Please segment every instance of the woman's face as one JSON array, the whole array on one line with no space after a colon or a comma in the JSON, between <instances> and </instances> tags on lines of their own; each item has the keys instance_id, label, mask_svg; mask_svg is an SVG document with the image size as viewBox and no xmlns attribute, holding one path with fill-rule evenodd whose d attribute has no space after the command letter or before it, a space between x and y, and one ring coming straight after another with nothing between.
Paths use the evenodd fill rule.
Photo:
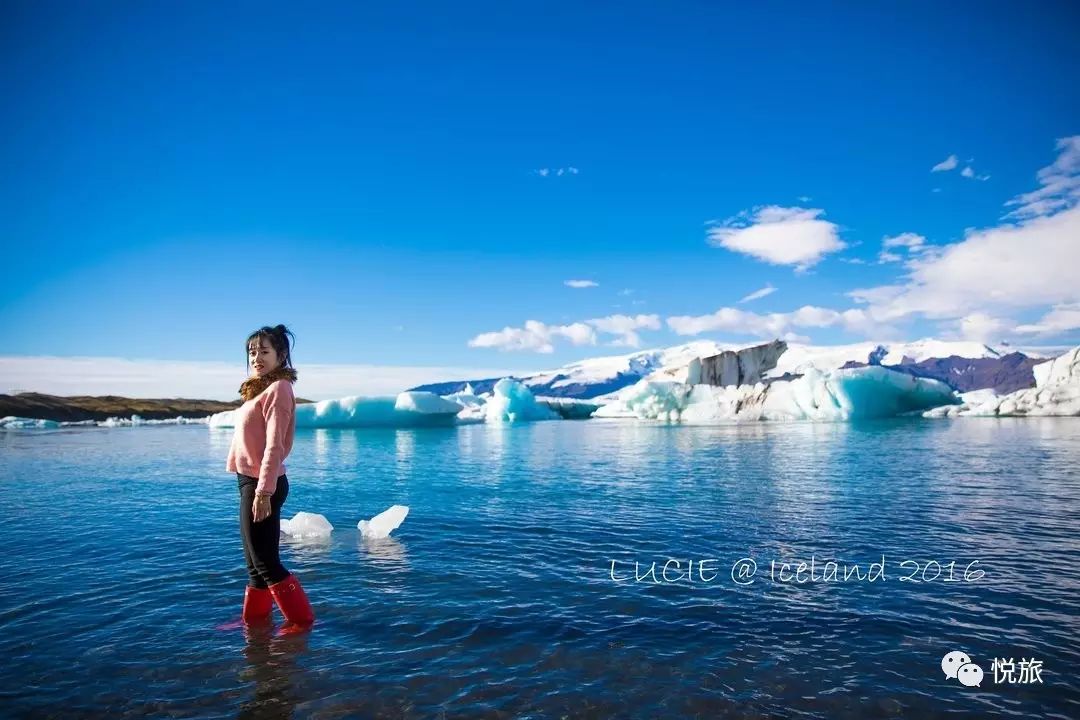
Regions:
<instances>
[{"instance_id":1,"label":"woman's face","mask_svg":"<svg viewBox=\"0 0 1080 720\"><path fill-rule=\"evenodd\" d=\"M254 340L249 346L249 364L251 368L253 376L259 376L267 374L277 368L279 364L278 354L266 338L258 338L260 344L256 345Z\"/></svg>"}]
</instances>

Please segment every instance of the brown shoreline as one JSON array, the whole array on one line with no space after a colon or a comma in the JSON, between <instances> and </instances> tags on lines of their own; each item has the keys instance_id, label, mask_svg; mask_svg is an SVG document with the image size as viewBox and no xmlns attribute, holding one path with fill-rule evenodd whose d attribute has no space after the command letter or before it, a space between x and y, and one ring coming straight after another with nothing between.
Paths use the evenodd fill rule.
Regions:
<instances>
[{"instance_id":1,"label":"brown shoreline","mask_svg":"<svg viewBox=\"0 0 1080 720\"><path fill-rule=\"evenodd\" d=\"M119 396L58 396L33 392L25 392L14 395L0 394L0 417L13 416L25 418L51 420L59 422L76 422L88 420L103 421L111 417L127 418L136 414L145 419L171 419L181 416L188 418L204 418L216 413L236 409L243 403L239 400L228 402L223 401L179 398L154 399L130 398ZM309 400L297 398L297 404L313 402Z\"/></svg>"}]
</instances>

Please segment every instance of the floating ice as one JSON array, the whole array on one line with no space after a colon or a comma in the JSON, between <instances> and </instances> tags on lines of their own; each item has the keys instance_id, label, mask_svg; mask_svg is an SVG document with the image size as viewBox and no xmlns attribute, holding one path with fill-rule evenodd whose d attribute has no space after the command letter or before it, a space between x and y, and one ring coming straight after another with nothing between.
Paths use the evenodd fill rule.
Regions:
<instances>
[{"instance_id":1,"label":"floating ice","mask_svg":"<svg viewBox=\"0 0 1080 720\"><path fill-rule=\"evenodd\" d=\"M401 392L396 398L394 407L395 411L416 412L431 415L455 415L463 408L459 404L429 392L417 391Z\"/></svg>"},{"instance_id":2,"label":"floating ice","mask_svg":"<svg viewBox=\"0 0 1080 720\"><path fill-rule=\"evenodd\" d=\"M13 416L7 416L0 419L0 429L33 429L56 428L60 428L60 423L52 420L28 418Z\"/></svg>"},{"instance_id":3,"label":"floating ice","mask_svg":"<svg viewBox=\"0 0 1080 720\"><path fill-rule=\"evenodd\" d=\"M485 405L485 417L488 422L541 420L560 419L560 414L538 403L530 390L521 383L510 378L502 378L493 386L492 395Z\"/></svg>"},{"instance_id":4,"label":"floating ice","mask_svg":"<svg viewBox=\"0 0 1080 720\"><path fill-rule=\"evenodd\" d=\"M596 410L602 407L602 403L578 399L557 397L553 398L543 397L536 397L537 402L555 412L564 419L586 419L592 416Z\"/></svg>"},{"instance_id":5,"label":"floating ice","mask_svg":"<svg viewBox=\"0 0 1080 720\"><path fill-rule=\"evenodd\" d=\"M416 427L456 424L456 413L462 410L460 406L431 393L413 391L402 393L396 396L352 396L313 403L297 404L296 409L296 428L357 427ZM235 422L235 410L214 414L209 421L210 427L233 427Z\"/></svg>"},{"instance_id":6,"label":"floating ice","mask_svg":"<svg viewBox=\"0 0 1080 720\"><path fill-rule=\"evenodd\" d=\"M292 519L281 519L280 528L282 532L296 538L313 537L329 537L334 528L323 515L315 513L301 512L296 513Z\"/></svg>"},{"instance_id":7,"label":"floating ice","mask_svg":"<svg viewBox=\"0 0 1080 720\"><path fill-rule=\"evenodd\" d=\"M632 417L694 423L729 421L785 420L828 421L887 417L958 402L951 388L936 380L915 377L881 367L863 367L822 372L810 367L800 379L724 387L643 380L620 395L619 401L596 411L596 417Z\"/></svg>"},{"instance_id":8,"label":"floating ice","mask_svg":"<svg viewBox=\"0 0 1080 720\"><path fill-rule=\"evenodd\" d=\"M388 537L393 530L399 527L409 512L409 507L401 505L394 505L369 520L360 520L357 526L363 537L375 539Z\"/></svg>"}]
</instances>

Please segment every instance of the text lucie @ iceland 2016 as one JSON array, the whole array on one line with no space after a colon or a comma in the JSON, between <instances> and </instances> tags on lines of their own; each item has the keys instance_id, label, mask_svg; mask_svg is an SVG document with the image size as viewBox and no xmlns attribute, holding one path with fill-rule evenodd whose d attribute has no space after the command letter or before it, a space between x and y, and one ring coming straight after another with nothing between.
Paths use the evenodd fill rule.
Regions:
<instances>
[{"instance_id":1,"label":"text lucie @ iceland 2016","mask_svg":"<svg viewBox=\"0 0 1080 720\"><path fill-rule=\"evenodd\" d=\"M737 585L749 585L759 581L782 584L828 583L860 582L967 583L980 581L986 574L977 560L891 559L882 554L879 559L868 562L851 562L819 559L814 555L808 560L765 560L760 563L752 557L742 557L733 562L717 558L683 559L669 558L661 562L622 561L611 559L610 579L617 582L684 583L710 583L730 581Z\"/></svg>"}]
</instances>

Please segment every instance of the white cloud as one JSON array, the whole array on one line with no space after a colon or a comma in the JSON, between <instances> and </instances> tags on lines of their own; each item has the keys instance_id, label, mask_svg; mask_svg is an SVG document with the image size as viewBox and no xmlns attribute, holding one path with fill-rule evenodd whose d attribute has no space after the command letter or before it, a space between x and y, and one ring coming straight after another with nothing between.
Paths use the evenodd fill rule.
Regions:
<instances>
[{"instance_id":1,"label":"white cloud","mask_svg":"<svg viewBox=\"0 0 1080 720\"><path fill-rule=\"evenodd\" d=\"M640 347L641 341L636 331L641 329L660 330L660 320L657 314L629 316L620 314L584 321L604 333L619 335L620 336L609 344L634 348Z\"/></svg>"},{"instance_id":2,"label":"white cloud","mask_svg":"<svg viewBox=\"0 0 1080 720\"><path fill-rule=\"evenodd\" d=\"M1015 324L1011 321L995 317L982 312L974 312L959 319L956 323L960 339L975 341L985 343L997 343Z\"/></svg>"},{"instance_id":3,"label":"white cloud","mask_svg":"<svg viewBox=\"0 0 1080 720\"><path fill-rule=\"evenodd\" d=\"M132 398L180 398L230 401L239 400L238 388L246 377L243 362L195 362L111 357L3 356L0 360L0 393L32 391L63 396L82 395L116 395ZM354 395L381 395L394 394L418 385L471 377L495 377L524 374L521 370L513 371L503 368L297 363L298 379L295 388L297 397L313 400L333 399Z\"/></svg>"},{"instance_id":4,"label":"white cloud","mask_svg":"<svg viewBox=\"0 0 1080 720\"><path fill-rule=\"evenodd\" d=\"M1019 208L1008 215L1024 218L1018 223L968 231L961 242L925 249L905 263L909 271L899 284L853 290L847 296L863 304L874 319L887 322L917 314L932 319L957 321L960 332L987 333L993 330L1004 331L1004 327L988 319L1022 309L1055 306L1058 310L1047 315L1046 321L1024 326L1024 332L1063 331L1071 320L1073 304L1080 302L1080 289L1075 270L1080 264L1080 136L1058 142L1059 156L1055 162L1037 173L1042 189L1012 199L1006 204Z\"/></svg>"},{"instance_id":5,"label":"white cloud","mask_svg":"<svg viewBox=\"0 0 1080 720\"><path fill-rule=\"evenodd\" d=\"M578 168L573 166L568 167L552 168L547 168L547 167L534 170L533 172L542 177L560 177L566 175L576 175L580 172Z\"/></svg>"},{"instance_id":6,"label":"white cloud","mask_svg":"<svg viewBox=\"0 0 1080 720\"><path fill-rule=\"evenodd\" d=\"M628 296L632 294L633 294L634 290L629 288L625 288L621 290L617 293L617 294L621 296Z\"/></svg>"},{"instance_id":7,"label":"white cloud","mask_svg":"<svg viewBox=\"0 0 1080 720\"><path fill-rule=\"evenodd\" d=\"M506 351L515 350L549 353L554 352L554 341L560 338L568 340L573 345L597 345L597 331L618 336L608 344L639 348L641 339L636 331L644 329L656 330L660 328L659 315L642 315L630 316L618 314L559 326L550 325L529 319L522 328L505 327L500 331L482 333L468 341L468 347L495 348Z\"/></svg>"},{"instance_id":8,"label":"white cloud","mask_svg":"<svg viewBox=\"0 0 1080 720\"><path fill-rule=\"evenodd\" d=\"M748 294L738 301L739 304L748 302L768 296L778 289L770 284L768 285Z\"/></svg>"},{"instance_id":9,"label":"white cloud","mask_svg":"<svg viewBox=\"0 0 1080 720\"><path fill-rule=\"evenodd\" d=\"M574 279L564 281L564 285L574 288L582 288L597 287L599 284L591 280Z\"/></svg>"},{"instance_id":10,"label":"white cloud","mask_svg":"<svg viewBox=\"0 0 1080 720\"><path fill-rule=\"evenodd\" d=\"M1074 302L1080 299L1080 285L1077 281L1075 268L1080 267L1080 207L1048 217L1039 217L1019 226L1004 225L984 230L970 231L963 241L941 247L938 252L908 261L909 271L902 291L892 294L885 303L875 305L878 312L887 320L920 313L931 318L961 317L972 312ZM882 288L852 290L848 295L857 300L864 300Z\"/></svg>"},{"instance_id":11,"label":"white cloud","mask_svg":"<svg viewBox=\"0 0 1080 720\"><path fill-rule=\"evenodd\" d=\"M1073 330L1080 328L1080 303L1058 305L1054 307L1034 324L1027 324L1019 326L1015 329L1017 333L1049 336Z\"/></svg>"},{"instance_id":12,"label":"white cloud","mask_svg":"<svg viewBox=\"0 0 1080 720\"><path fill-rule=\"evenodd\" d=\"M966 166L960 173L963 177L968 178L974 178L975 174L971 166Z\"/></svg>"},{"instance_id":13,"label":"white cloud","mask_svg":"<svg viewBox=\"0 0 1080 720\"><path fill-rule=\"evenodd\" d=\"M1036 175L1041 187L1034 191L1020 195L1008 201L1005 205L1017 207L1005 217L1021 219L1042 216L1072 208L1080 201L1080 135L1059 139L1056 144L1059 155L1053 164L1040 170Z\"/></svg>"},{"instance_id":14,"label":"white cloud","mask_svg":"<svg viewBox=\"0 0 1080 720\"><path fill-rule=\"evenodd\" d=\"M931 172L951 171L958 166L958 157L954 154L947 157L946 159L932 167Z\"/></svg>"},{"instance_id":15,"label":"white cloud","mask_svg":"<svg viewBox=\"0 0 1080 720\"><path fill-rule=\"evenodd\" d=\"M902 247L910 249L914 249L922 247L926 241L925 237L915 233L907 232L896 236L886 237L882 240L883 247L887 248Z\"/></svg>"},{"instance_id":16,"label":"white cloud","mask_svg":"<svg viewBox=\"0 0 1080 720\"><path fill-rule=\"evenodd\" d=\"M774 206L765 206L741 213L708 231L708 242L713 245L749 255L773 264L784 265L795 265L797 270L802 271L819 262L824 255L847 247L838 237L838 225L817 218L824 213L821 209L789 208Z\"/></svg>"},{"instance_id":17,"label":"white cloud","mask_svg":"<svg viewBox=\"0 0 1080 720\"><path fill-rule=\"evenodd\" d=\"M881 251L878 257L878 264L903 261L903 256L890 250L896 248L901 248L912 254L917 254L926 249L926 238L916 233L907 232L896 236L883 238Z\"/></svg>"},{"instance_id":18,"label":"white cloud","mask_svg":"<svg viewBox=\"0 0 1080 720\"><path fill-rule=\"evenodd\" d=\"M811 201L812 199L811 197L803 195L796 198L800 203L807 203Z\"/></svg>"},{"instance_id":19,"label":"white cloud","mask_svg":"<svg viewBox=\"0 0 1080 720\"><path fill-rule=\"evenodd\" d=\"M702 333L720 331L766 338L782 337L796 328L816 328L839 327L849 331L869 336L895 334L894 330L879 323L867 312L861 309L852 309L841 311L806 305L792 312L760 314L729 307L723 307L711 314L696 316L673 316L666 319L667 325L678 335L697 335Z\"/></svg>"},{"instance_id":20,"label":"white cloud","mask_svg":"<svg viewBox=\"0 0 1080 720\"><path fill-rule=\"evenodd\" d=\"M501 331L481 333L468 341L468 347L495 348L506 351L511 350L532 351L542 353L552 353L554 349L553 341L558 338L565 338L575 345L596 344L596 336L593 328L582 323L574 323L567 325L550 325L534 320L527 320L523 328L504 327Z\"/></svg>"}]
</instances>

